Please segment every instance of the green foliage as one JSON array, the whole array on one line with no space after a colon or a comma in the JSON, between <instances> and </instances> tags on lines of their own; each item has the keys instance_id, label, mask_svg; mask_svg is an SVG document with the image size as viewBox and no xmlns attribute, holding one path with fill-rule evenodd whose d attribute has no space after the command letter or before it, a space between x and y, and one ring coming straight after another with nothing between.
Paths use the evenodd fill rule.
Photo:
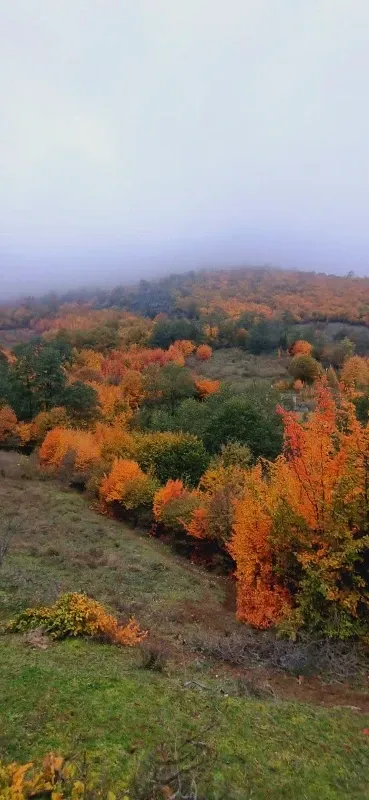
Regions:
<instances>
[{"instance_id":1,"label":"green foliage","mask_svg":"<svg viewBox=\"0 0 369 800\"><path fill-rule=\"evenodd\" d=\"M62 401L67 410L72 421L77 427L82 427L88 425L99 417L99 405L97 392L94 388L80 381L76 381L65 388L62 397Z\"/></svg>"},{"instance_id":2,"label":"green foliage","mask_svg":"<svg viewBox=\"0 0 369 800\"><path fill-rule=\"evenodd\" d=\"M319 377L321 370L318 362L310 355L296 355L292 360L289 367L289 371L295 380L300 380L306 383L311 384Z\"/></svg>"},{"instance_id":3,"label":"green foliage","mask_svg":"<svg viewBox=\"0 0 369 800\"><path fill-rule=\"evenodd\" d=\"M176 319L161 319L156 322L148 344L153 347L159 347L166 349L177 340L190 340L199 345L206 340L201 325L197 322L183 317Z\"/></svg>"},{"instance_id":4,"label":"green foliage","mask_svg":"<svg viewBox=\"0 0 369 800\"><path fill-rule=\"evenodd\" d=\"M170 479L180 479L191 485L197 485L209 462L209 458L202 441L193 435L181 433L170 435L156 434L142 436L139 442L136 458L142 469L146 471L152 470L161 483L165 483Z\"/></svg>"},{"instance_id":5,"label":"green foliage","mask_svg":"<svg viewBox=\"0 0 369 800\"><path fill-rule=\"evenodd\" d=\"M63 395L67 380L65 366L70 355L70 351L64 342L48 343L38 340L29 344L17 346L14 350L16 361L7 368L3 365L0 371L0 392L3 385L3 390L8 396L8 401L17 415L18 419L29 420L40 410L48 410L55 406L63 404Z\"/></svg>"},{"instance_id":6,"label":"green foliage","mask_svg":"<svg viewBox=\"0 0 369 800\"><path fill-rule=\"evenodd\" d=\"M255 458L262 456L270 458L276 457L281 450L282 442L282 424L274 409L272 410L267 402L264 407L251 396L239 395L224 400L219 406L214 408L205 430L203 438L206 446L209 451L214 453L219 451L223 443L236 440L242 444L247 445Z\"/></svg>"},{"instance_id":7,"label":"green foliage","mask_svg":"<svg viewBox=\"0 0 369 800\"><path fill-rule=\"evenodd\" d=\"M252 455L250 449L247 445L235 440L221 445L219 457L221 464L225 467L238 466L246 470L250 465L252 459Z\"/></svg>"},{"instance_id":8,"label":"green foliage","mask_svg":"<svg viewBox=\"0 0 369 800\"><path fill-rule=\"evenodd\" d=\"M362 394L357 397L353 401L355 406L357 419L364 425L368 425L369 415L369 394Z\"/></svg>"},{"instance_id":9,"label":"green foliage","mask_svg":"<svg viewBox=\"0 0 369 800\"><path fill-rule=\"evenodd\" d=\"M169 363L161 368L154 365L146 369L144 380L145 405L149 406L162 405L167 407L171 414L173 414L177 406L184 398L193 396L194 392L194 382L189 370L174 363Z\"/></svg>"},{"instance_id":10,"label":"green foliage","mask_svg":"<svg viewBox=\"0 0 369 800\"><path fill-rule=\"evenodd\" d=\"M176 408L173 415L163 410L157 411L151 415L141 412L137 422L144 428L163 431L167 430L188 432L202 439L208 452L212 454L219 452L223 444L236 442L249 448L254 458L261 456L273 458L281 451L282 441L282 426L279 416L275 413L279 397L278 393L271 389L265 394L265 388L250 387L248 394L235 394L231 388L226 386L219 393L208 396L201 404L191 398L184 401Z\"/></svg>"},{"instance_id":11,"label":"green foliage","mask_svg":"<svg viewBox=\"0 0 369 800\"><path fill-rule=\"evenodd\" d=\"M326 348L326 352L324 354L324 361L330 364L337 369L340 369L343 365L345 360L353 356L355 349L355 345L349 338L345 337L331 346Z\"/></svg>"},{"instance_id":12,"label":"green foliage","mask_svg":"<svg viewBox=\"0 0 369 800\"><path fill-rule=\"evenodd\" d=\"M60 596L53 606L42 608L28 608L7 624L5 632L17 633L35 629L39 627L54 639L58 640L78 636L89 636L107 641L131 645L137 644L146 636L132 619L125 628L119 626L117 620L112 615L107 613L104 607L96 601L87 597L87 595L75 592L70 592Z\"/></svg>"},{"instance_id":13,"label":"green foliage","mask_svg":"<svg viewBox=\"0 0 369 800\"><path fill-rule=\"evenodd\" d=\"M189 493L185 493L182 497L174 498L164 505L161 517L161 521L165 527L167 531L178 533L182 533L186 531L186 526L190 523L192 516L194 510L199 507L200 503L199 499Z\"/></svg>"},{"instance_id":14,"label":"green foliage","mask_svg":"<svg viewBox=\"0 0 369 800\"><path fill-rule=\"evenodd\" d=\"M11 398L10 369L8 362L4 355L0 350L0 404L10 404Z\"/></svg>"},{"instance_id":15,"label":"green foliage","mask_svg":"<svg viewBox=\"0 0 369 800\"><path fill-rule=\"evenodd\" d=\"M148 475L144 475L142 479L138 479L131 482L124 495L124 500L121 502L125 509L133 511L142 511L145 509L149 509L151 511L154 495L159 486L158 480L154 476Z\"/></svg>"},{"instance_id":16,"label":"green foliage","mask_svg":"<svg viewBox=\"0 0 369 800\"><path fill-rule=\"evenodd\" d=\"M281 337L283 329L279 322L262 319L255 324L249 331L249 334L247 340L247 347L252 353L256 355L262 352L271 351L275 350L281 343Z\"/></svg>"}]
</instances>

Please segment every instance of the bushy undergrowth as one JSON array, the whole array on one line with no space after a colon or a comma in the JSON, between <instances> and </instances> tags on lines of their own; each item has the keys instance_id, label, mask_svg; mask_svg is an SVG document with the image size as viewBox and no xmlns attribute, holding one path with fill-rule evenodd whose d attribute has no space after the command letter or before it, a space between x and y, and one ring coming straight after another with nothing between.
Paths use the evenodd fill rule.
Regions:
<instances>
[{"instance_id":1,"label":"bushy undergrowth","mask_svg":"<svg viewBox=\"0 0 369 800\"><path fill-rule=\"evenodd\" d=\"M77 593L68 593L61 596L52 607L28 608L7 624L4 632L23 632L37 628L41 628L54 639L63 639L67 637L86 636L120 645L133 646L140 643L145 637L146 633L141 631L136 621L132 619L124 626L120 626L116 618L107 612L101 604L85 595Z\"/></svg>"},{"instance_id":2,"label":"bushy undergrowth","mask_svg":"<svg viewBox=\"0 0 369 800\"><path fill-rule=\"evenodd\" d=\"M261 667L299 675L322 675L329 679L345 681L361 674L366 674L368 664L366 655L356 642L325 639L313 639L307 637L294 641L283 638L276 638L273 633L257 631L245 627L242 631L235 631L227 635L209 632L205 637L194 632L191 637L190 644L196 652L237 667L250 668Z\"/></svg>"},{"instance_id":3,"label":"bushy undergrowth","mask_svg":"<svg viewBox=\"0 0 369 800\"><path fill-rule=\"evenodd\" d=\"M86 767L86 763L82 760L78 763L53 753L48 753L40 764L31 762L24 764L15 763L5 764L0 761L0 800L26 800L33 798L56 800L98 800L115 800L117 795ZM119 797L123 798L124 793L120 792Z\"/></svg>"}]
</instances>

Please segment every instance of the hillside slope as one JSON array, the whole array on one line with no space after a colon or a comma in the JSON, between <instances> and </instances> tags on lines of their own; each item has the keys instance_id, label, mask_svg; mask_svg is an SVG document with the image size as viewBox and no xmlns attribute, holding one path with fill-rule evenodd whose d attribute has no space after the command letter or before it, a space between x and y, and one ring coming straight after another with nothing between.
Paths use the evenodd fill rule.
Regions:
<instances>
[{"instance_id":1,"label":"hillside slope","mask_svg":"<svg viewBox=\"0 0 369 800\"><path fill-rule=\"evenodd\" d=\"M127 786L143 759L163 743L169 748L186 738L204 741L210 750L203 753L202 764L194 769L198 796L212 800L256 798L362 798L367 797L368 736L369 715L359 712L367 707L367 696L359 690L325 685L316 679L303 681L266 670L236 669L195 653L192 643L196 638L204 641L215 632L224 636L242 630L227 607L225 581L175 556L166 545L101 516L90 509L84 497L49 482L21 478L27 471L25 462L12 454L2 457L2 479L0 485L1 527L12 518L15 534L0 573L0 609L2 620L28 605L49 604L64 591L85 591L107 605L124 619L133 614L150 632L151 647L159 648L166 658L161 672L144 669L141 648L129 650L79 640L50 644L45 649L31 648L23 636L7 636L0 638L0 758L28 761L49 751L87 753L94 769ZM135 795L132 791L129 796L152 797L150 793ZM323 702L337 707L321 708ZM310 699L320 705L306 704Z\"/></svg>"}]
</instances>

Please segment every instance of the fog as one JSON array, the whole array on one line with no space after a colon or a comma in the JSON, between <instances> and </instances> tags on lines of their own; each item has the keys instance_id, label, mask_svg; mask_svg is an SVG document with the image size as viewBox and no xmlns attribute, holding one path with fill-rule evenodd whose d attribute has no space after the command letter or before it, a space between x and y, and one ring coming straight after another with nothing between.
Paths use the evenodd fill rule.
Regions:
<instances>
[{"instance_id":1,"label":"fog","mask_svg":"<svg viewBox=\"0 0 369 800\"><path fill-rule=\"evenodd\" d=\"M86 283L110 284L192 267L246 264L270 264L335 272L369 273L369 47L369 0L10 0L0 0L0 245L1 295Z\"/></svg>"}]
</instances>

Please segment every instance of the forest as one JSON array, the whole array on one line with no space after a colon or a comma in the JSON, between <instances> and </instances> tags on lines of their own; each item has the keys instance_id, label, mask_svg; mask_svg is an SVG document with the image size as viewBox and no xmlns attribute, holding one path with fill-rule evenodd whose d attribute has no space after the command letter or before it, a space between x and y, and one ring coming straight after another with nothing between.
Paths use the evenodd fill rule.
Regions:
<instances>
[{"instance_id":1,"label":"forest","mask_svg":"<svg viewBox=\"0 0 369 800\"><path fill-rule=\"evenodd\" d=\"M51 485L83 498L98 519L129 529L139 542L143 535L155 546L168 548L182 562L230 585L231 613L238 631L252 631L256 642L284 642L287 648L332 646L332 658L355 651L366 663L369 627L369 279L251 268L226 271L200 271L111 290L84 290L33 298L0 307L0 447L5 459L14 456L26 465L26 481L35 481L45 497ZM41 631L55 640L81 636L120 646L146 648L146 657L157 665L159 645L149 646L156 621L134 611L120 620L111 602L102 605L100 593L79 591L61 579L61 591L44 605L27 603L28 593L5 614L4 637ZM59 798L59 777L68 787L74 778L63 762L47 761L40 785L54 787L52 797ZM11 787L19 778L20 798L37 795L35 773L0 772L0 786ZM12 511L0 534L0 577L12 552ZM157 795L126 787L124 797L185 797L164 790L173 778L158 783ZM227 795L237 797L262 797L258 787L256 793ZM346 797L342 788L325 797ZM226 797L224 787L208 797ZM1 470L4 487L8 487L6 469ZM77 789L69 797L88 797Z\"/></svg>"}]
</instances>

